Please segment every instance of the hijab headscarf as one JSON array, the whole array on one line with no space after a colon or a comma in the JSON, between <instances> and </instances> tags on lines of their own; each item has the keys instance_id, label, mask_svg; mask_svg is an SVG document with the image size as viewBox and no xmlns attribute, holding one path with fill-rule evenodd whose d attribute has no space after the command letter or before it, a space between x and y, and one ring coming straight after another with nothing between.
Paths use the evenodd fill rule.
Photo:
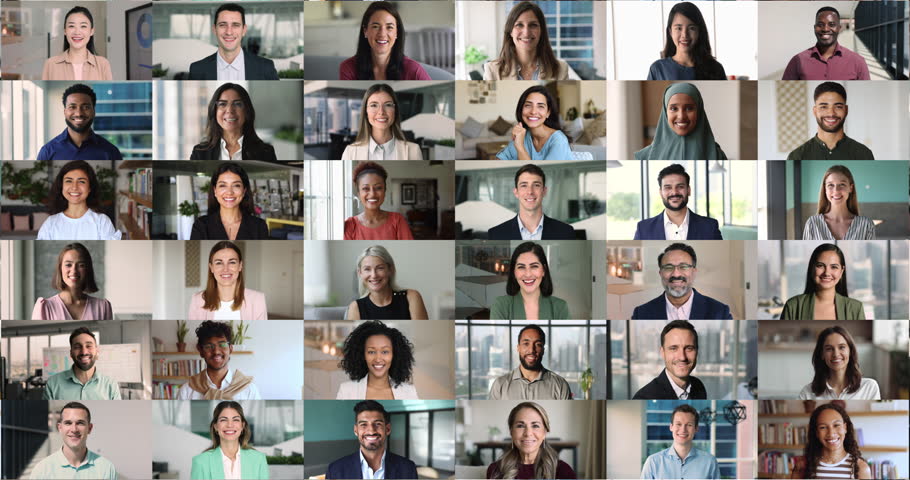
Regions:
<instances>
[{"instance_id":1,"label":"hijab headscarf","mask_svg":"<svg viewBox=\"0 0 910 480\"><path fill-rule=\"evenodd\" d=\"M715 140L704 107L703 99L698 90L692 83L673 83L666 88L663 97L662 111L657 125L655 137L652 144L635 153L635 159L642 160L713 160L717 159L726 160L726 156ZM689 95L697 104L697 121L694 130L685 136L680 136L673 131L668 122L667 105L672 96L680 93Z\"/></svg>"}]
</instances>

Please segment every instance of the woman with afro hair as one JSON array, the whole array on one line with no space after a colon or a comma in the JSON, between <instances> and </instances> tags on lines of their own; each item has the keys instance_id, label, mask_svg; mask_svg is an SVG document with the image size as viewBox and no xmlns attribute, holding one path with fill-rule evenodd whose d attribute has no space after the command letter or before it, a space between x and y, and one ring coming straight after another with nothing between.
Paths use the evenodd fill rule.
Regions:
<instances>
[{"instance_id":1,"label":"woman with afro hair","mask_svg":"<svg viewBox=\"0 0 910 480\"><path fill-rule=\"evenodd\" d=\"M340 385L336 399L364 400L419 399L416 389L411 382L414 360L412 343L397 329L389 327L382 322L373 320L361 323L346 338L343 349L343 358L339 365L347 374L351 380Z\"/></svg>"}]
</instances>

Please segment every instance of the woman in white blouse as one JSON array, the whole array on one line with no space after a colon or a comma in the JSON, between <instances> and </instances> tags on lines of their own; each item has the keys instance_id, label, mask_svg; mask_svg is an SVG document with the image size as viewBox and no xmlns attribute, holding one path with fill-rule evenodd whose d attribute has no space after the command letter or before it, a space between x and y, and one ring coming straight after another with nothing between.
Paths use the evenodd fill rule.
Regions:
<instances>
[{"instance_id":1,"label":"woman in white blouse","mask_svg":"<svg viewBox=\"0 0 910 480\"><path fill-rule=\"evenodd\" d=\"M109 217L100 211L100 186L93 168L86 161L78 160L66 163L58 173L50 192L50 217L45 220L38 232L37 240L121 240L121 232L115 229Z\"/></svg>"},{"instance_id":2,"label":"woman in white blouse","mask_svg":"<svg viewBox=\"0 0 910 480\"><path fill-rule=\"evenodd\" d=\"M852 174L847 167L840 165L834 165L827 170L822 180L819 195L817 214L809 217L806 222L803 235L803 240L870 240L875 238L875 225L870 218L859 215L858 200Z\"/></svg>"},{"instance_id":3,"label":"woman in white blouse","mask_svg":"<svg viewBox=\"0 0 910 480\"><path fill-rule=\"evenodd\" d=\"M343 348L344 356L339 365L351 379L340 386L336 398L356 400L411 399L419 399L415 388L411 382L414 361L412 344L398 329L392 328L379 321L362 322L348 335Z\"/></svg>"},{"instance_id":4,"label":"woman in white blouse","mask_svg":"<svg viewBox=\"0 0 910 480\"><path fill-rule=\"evenodd\" d=\"M880 400L881 396L878 384L874 379L863 377L858 362L858 356L854 341L850 333L840 325L826 328L819 333L812 360L815 373L812 381L801 390L799 398L803 400L830 400L834 399L847 400Z\"/></svg>"}]
</instances>

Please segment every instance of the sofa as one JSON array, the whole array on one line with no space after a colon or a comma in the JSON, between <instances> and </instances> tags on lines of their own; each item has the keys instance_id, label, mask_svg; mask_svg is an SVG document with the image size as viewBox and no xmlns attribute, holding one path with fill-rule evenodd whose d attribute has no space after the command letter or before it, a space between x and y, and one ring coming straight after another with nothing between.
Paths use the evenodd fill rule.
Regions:
<instances>
[{"instance_id":1,"label":"sofa","mask_svg":"<svg viewBox=\"0 0 910 480\"><path fill-rule=\"evenodd\" d=\"M605 113L601 113L597 117L588 119L578 118L571 122L562 121L562 130L570 138L572 153L580 153L572 160L606 160L606 146ZM498 135L489 129L496 121L479 122L483 127L477 128L476 124L467 126L467 122L475 121L470 117L464 121L456 122L455 134L456 138L456 160L477 159L477 144L491 142L508 142L511 138L511 131L506 131L505 135ZM468 136L462 131L469 131L472 135ZM514 126L513 121L508 122Z\"/></svg>"}]
</instances>

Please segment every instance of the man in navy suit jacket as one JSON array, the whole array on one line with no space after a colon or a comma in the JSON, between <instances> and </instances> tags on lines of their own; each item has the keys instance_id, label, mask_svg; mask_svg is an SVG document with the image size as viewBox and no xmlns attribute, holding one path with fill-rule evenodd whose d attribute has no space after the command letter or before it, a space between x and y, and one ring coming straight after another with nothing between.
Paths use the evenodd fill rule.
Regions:
<instances>
[{"instance_id":1,"label":"man in navy suit jacket","mask_svg":"<svg viewBox=\"0 0 910 480\"><path fill-rule=\"evenodd\" d=\"M515 173L515 186L513 193L519 203L519 212L517 216L488 230L488 240L576 240L575 230L569 225L544 215L542 209L542 203L547 191L545 174L541 168L533 164L526 164Z\"/></svg>"},{"instance_id":2,"label":"man in navy suit jacket","mask_svg":"<svg viewBox=\"0 0 910 480\"><path fill-rule=\"evenodd\" d=\"M683 167L678 164L673 164L659 171L658 178L661 198L665 207L664 211L656 216L638 222L634 238L636 240L723 240L716 219L701 216L688 209L687 204L691 191L689 183L690 177Z\"/></svg>"},{"instance_id":3,"label":"man in navy suit jacket","mask_svg":"<svg viewBox=\"0 0 910 480\"><path fill-rule=\"evenodd\" d=\"M273 60L260 57L242 48L242 40L246 33L245 14L243 7L235 3L228 3L220 6L216 11L212 31L218 43L218 48L217 52L201 60L191 63L188 80L279 80ZM223 79L218 77L221 70Z\"/></svg>"},{"instance_id":4,"label":"man in navy suit jacket","mask_svg":"<svg viewBox=\"0 0 910 480\"><path fill-rule=\"evenodd\" d=\"M696 253L690 245L675 243L667 247L658 257L661 281L665 292L656 298L642 305L635 307L631 318L651 320L672 319L733 319L728 306L716 300L698 293L693 287L696 274Z\"/></svg>"},{"instance_id":5,"label":"man in navy suit jacket","mask_svg":"<svg viewBox=\"0 0 910 480\"><path fill-rule=\"evenodd\" d=\"M632 399L707 399L707 394L703 383L697 378L691 375L697 364L698 346L698 336L694 326L690 322L683 320L675 320L665 324L660 337L660 354L665 362L665 369L649 383L643 387L634 395Z\"/></svg>"},{"instance_id":6,"label":"man in navy suit jacket","mask_svg":"<svg viewBox=\"0 0 910 480\"><path fill-rule=\"evenodd\" d=\"M387 451L387 439L391 432L390 416L381 404L372 400L364 400L354 406L355 417L354 432L361 444L357 452L334 461L329 465L325 476L326 480L345 479L363 479L365 474L372 478L403 479L418 479L414 461Z\"/></svg>"}]
</instances>

